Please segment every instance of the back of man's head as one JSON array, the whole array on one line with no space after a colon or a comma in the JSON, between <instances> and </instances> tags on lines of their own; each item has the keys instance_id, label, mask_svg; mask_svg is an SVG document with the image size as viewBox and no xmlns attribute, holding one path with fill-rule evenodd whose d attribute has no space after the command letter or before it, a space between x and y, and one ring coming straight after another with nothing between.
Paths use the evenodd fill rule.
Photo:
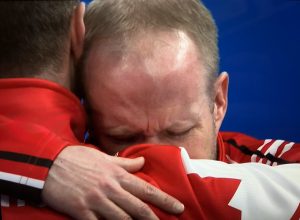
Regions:
<instances>
[{"instance_id":1,"label":"back of man's head","mask_svg":"<svg viewBox=\"0 0 300 220\"><path fill-rule=\"evenodd\" d=\"M73 10L79 0L62 0L58 1L0 1L0 78L23 77L35 77L44 72L53 73L59 71L62 64L64 55L67 49L66 41L70 35L70 26Z\"/></svg>"},{"instance_id":2,"label":"back of man's head","mask_svg":"<svg viewBox=\"0 0 300 220\"><path fill-rule=\"evenodd\" d=\"M219 60L217 42L217 30L212 16L202 3L197 0L108 0L95 0L88 6L85 18L86 30L85 58L94 43L98 43L104 40L111 40L123 41L124 45L130 45L130 42L134 42L136 36L141 32L147 34L147 30L158 31L170 31L177 30L185 32L195 43L204 60L204 64L209 76L209 87L216 78L218 71Z\"/></svg>"}]
</instances>

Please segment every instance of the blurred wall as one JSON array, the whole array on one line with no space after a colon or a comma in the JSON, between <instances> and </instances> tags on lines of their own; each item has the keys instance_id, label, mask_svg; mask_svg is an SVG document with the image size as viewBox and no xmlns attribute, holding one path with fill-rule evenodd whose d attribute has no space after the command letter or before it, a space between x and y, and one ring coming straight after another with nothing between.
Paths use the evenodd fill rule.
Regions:
<instances>
[{"instance_id":1,"label":"blurred wall","mask_svg":"<svg viewBox=\"0 0 300 220\"><path fill-rule=\"evenodd\" d=\"M300 0L294 0L207 0L202 0L211 11L219 28L219 42L221 61L221 70L229 72L230 77L229 106L226 118L221 129L245 132L259 138L278 138L290 140L300 141L300 36Z\"/></svg>"}]
</instances>

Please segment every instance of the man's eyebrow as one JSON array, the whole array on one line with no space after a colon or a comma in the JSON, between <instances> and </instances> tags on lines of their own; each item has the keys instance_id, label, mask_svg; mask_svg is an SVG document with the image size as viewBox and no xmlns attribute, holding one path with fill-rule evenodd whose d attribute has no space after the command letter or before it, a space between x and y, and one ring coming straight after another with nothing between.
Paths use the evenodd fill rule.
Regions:
<instances>
[{"instance_id":1,"label":"man's eyebrow","mask_svg":"<svg viewBox=\"0 0 300 220\"><path fill-rule=\"evenodd\" d=\"M167 127L167 129L176 129L178 127L190 127L196 125L194 124L198 124L201 120L197 117L195 117L188 119L184 120L180 120L176 121Z\"/></svg>"},{"instance_id":2,"label":"man's eyebrow","mask_svg":"<svg viewBox=\"0 0 300 220\"><path fill-rule=\"evenodd\" d=\"M175 132L182 132L180 131L190 129L197 128L201 128L203 127L202 120L201 121L198 117L198 120L194 119L196 120L191 120L184 123L175 123L170 126L166 128L166 130Z\"/></svg>"},{"instance_id":3,"label":"man's eyebrow","mask_svg":"<svg viewBox=\"0 0 300 220\"><path fill-rule=\"evenodd\" d=\"M104 130L106 134L113 135L129 135L137 133L139 131L134 131L131 129L130 129L126 126L119 126L117 127L109 127L102 129Z\"/></svg>"}]
</instances>

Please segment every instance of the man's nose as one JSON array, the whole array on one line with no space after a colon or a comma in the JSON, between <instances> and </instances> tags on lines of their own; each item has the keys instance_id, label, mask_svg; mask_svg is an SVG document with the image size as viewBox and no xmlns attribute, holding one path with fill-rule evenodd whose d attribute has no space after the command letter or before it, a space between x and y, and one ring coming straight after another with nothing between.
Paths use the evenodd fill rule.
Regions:
<instances>
[{"instance_id":1,"label":"man's nose","mask_svg":"<svg viewBox=\"0 0 300 220\"><path fill-rule=\"evenodd\" d=\"M145 143L150 144L162 144L162 142L159 137L155 135L156 136L149 136L145 138Z\"/></svg>"}]
</instances>

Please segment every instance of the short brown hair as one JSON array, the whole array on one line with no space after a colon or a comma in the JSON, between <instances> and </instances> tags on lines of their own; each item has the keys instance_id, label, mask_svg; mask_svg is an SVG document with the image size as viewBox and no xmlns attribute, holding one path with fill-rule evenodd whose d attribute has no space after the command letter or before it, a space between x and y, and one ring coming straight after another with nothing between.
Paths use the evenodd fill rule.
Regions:
<instances>
[{"instance_id":1,"label":"short brown hair","mask_svg":"<svg viewBox=\"0 0 300 220\"><path fill-rule=\"evenodd\" d=\"M66 50L65 42L70 33L70 24L74 8L79 2L79 0L67 0L47 1L0 1L0 78L9 77L26 77L38 75L40 73L50 71L56 72L61 67L63 54Z\"/></svg>"},{"instance_id":2,"label":"short brown hair","mask_svg":"<svg viewBox=\"0 0 300 220\"><path fill-rule=\"evenodd\" d=\"M219 60L217 40L217 29L211 14L199 0L95 0L88 6L85 18L86 30L85 52L84 54L85 58L93 43L98 40L127 37L133 36L137 32L149 29L174 30L180 30L186 33L196 44L204 60L204 64L209 76L208 90L211 92L211 85L215 80L218 72Z\"/></svg>"}]
</instances>

